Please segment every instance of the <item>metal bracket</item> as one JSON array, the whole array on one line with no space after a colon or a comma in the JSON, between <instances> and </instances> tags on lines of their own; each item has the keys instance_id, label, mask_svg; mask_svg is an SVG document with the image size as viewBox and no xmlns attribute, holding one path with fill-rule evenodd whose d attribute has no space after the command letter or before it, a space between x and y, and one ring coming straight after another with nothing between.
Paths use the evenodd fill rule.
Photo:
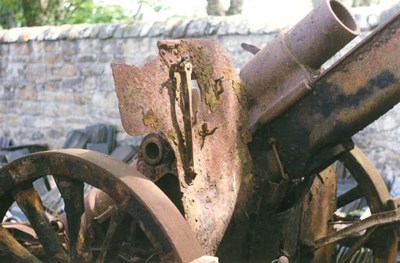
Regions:
<instances>
[{"instance_id":1,"label":"metal bracket","mask_svg":"<svg viewBox=\"0 0 400 263\"><path fill-rule=\"evenodd\" d=\"M161 41L157 43L160 50L160 56L164 62L170 69L170 79L173 84L173 88L175 93L175 98L178 103L181 113L183 124L183 132L179 126L179 122L175 118L175 127L178 139L179 152L181 156L182 164L186 176L189 183L193 180L196 174L194 170L193 136L193 129L194 121L197 121L193 112L192 97L192 82L191 84L193 68L188 56L180 56L177 49L181 41L174 40L170 41Z\"/></svg>"}]
</instances>

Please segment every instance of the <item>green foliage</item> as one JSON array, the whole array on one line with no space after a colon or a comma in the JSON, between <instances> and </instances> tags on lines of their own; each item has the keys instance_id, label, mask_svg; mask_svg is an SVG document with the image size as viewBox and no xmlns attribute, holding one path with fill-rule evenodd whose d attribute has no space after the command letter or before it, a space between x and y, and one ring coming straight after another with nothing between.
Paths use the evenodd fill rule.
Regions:
<instances>
[{"instance_id":1,"label":"green foliage","mask_svg":"<svg viewBox=\"0 0 400 263\"><path fill-rule=\"evenodd\" d=\"M67 14L63 21L59 24L67 24L90 23L109 23L121 21L128 20L128 16L124 12L121 6L104 6L95 4L91 1L84 1L78 5L73 3L67 8Z\"/></svg>"},{"instance_id":2,"label":"green foliage","mask_svg":"<svg viewBox=\"0 0 400 263\"><path fill-rule=\"evenodd\" d=\"M23 26L56 25L67 24L90 23L111 23L125 21L132 22L143 19L142 10L143 6L150 7L153 11L158 12L164 9L163 0L137 0L136 3L138 7L134 14L128 14L120 5L103 5L93 0L4 0L0 0L0 23L1 27L7 28Z\"/></svg>"}]
</instances>

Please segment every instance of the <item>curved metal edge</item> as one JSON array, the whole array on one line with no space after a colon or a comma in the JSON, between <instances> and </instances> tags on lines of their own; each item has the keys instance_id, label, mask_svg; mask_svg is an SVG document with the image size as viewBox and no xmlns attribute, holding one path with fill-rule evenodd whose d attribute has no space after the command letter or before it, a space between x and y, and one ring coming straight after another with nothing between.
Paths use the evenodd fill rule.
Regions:
<instances>
[{"instance_id":1,"label":"curved metal edge","mask_svg":"<svg viewBox=\"0 0 400 263\"><path fill-rule=\"evenodd\" d=\"M341 160L345 166L351 173L357 182L362 195L366 198L372 213L376 213L389 210L388 202L391 197L386 185L381 176L369 159L356 145L353 150L346 154ZM381 263L386 262L395 262L397 257L398 239L395 229L390 228L381 232L380 232L374 236L374 242L375 246L374 253L375 262Z\"/></svg>"},{"instance_id":2,"label":"curved metal edge","mask_svg":"<svg viewBox=\"0 0 400 263\"><path fill-rule=\"evenodd\" d=\"M0 199L15 187L21 184L31 182L45 175L66 176L88 183L106 192L122 209L126 209L129 214L137 221L162 257L162 262L189 262L205 254L194 234L178 210L163 192L151 181L127 165L108 156L92 151L77 149L65 149L31 154L14 161L0 169Z\"/></svg>"},{"instance_id":3,"label":"curved metal edge","mask_svg":"<svg viewBox=\"0 0 400 263\"><path fill-rule=\"evenodd\" d=\"M346 168L350 171L351 174L357 182L360 190L363 194L367 200L370 207L372 213L382 212L388 209L387 203L390 198L390 194L384 181L379 173L371 162L368 158L362 151L362 150L355 146L354 149L344 155L344 156L341 160Z\"/></svg>"}]
</instances>

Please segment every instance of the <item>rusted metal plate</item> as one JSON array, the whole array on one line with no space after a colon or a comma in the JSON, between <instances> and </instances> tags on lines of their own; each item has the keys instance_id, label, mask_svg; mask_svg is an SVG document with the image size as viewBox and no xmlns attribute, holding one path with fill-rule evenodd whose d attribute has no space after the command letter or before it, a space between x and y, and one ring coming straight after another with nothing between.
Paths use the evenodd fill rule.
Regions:
<instances>
[{"instance_id":1,"label":"rusted metal plate","mask_svg":"<svg viewBox=\"0 0 400 263\"><path fill-rule=\"evenodd\" d=\"M37 153L26 156L14 161L0 169L0 176L7 184L0 184L0 200L12 191L21 203L29 203L29 201L22 198L19 193L20 186L25 186L39 178L50 174L58 178L84 182L102 190L114 201L120 210L129 213L140 225L160 255L163 262L189 262L205 254L204 253L191 230L177 209L167 197L148 179L127 165L102 154L85 150L72 149ZM38 234L40 240L43 244L45 239ZM36 231L40 228L33 224ZM1 218L5 215L1 214Z\"/></svg>"},{"instance_id":2,"label":"rusted metal plate","mask_svg":"<svg viewBox=\"0 0 400 263\"><path fill-rule=\"evenodd\" d=\"M235 206L240 206L249 200L252 190L250 184L252 180L251 168L252 164L246 144L250 138L247 121L246 100L242 84L236 74L232 63L217 42L212 40L176 40L159 42L160 57L141 68L124 65L112 65L122 120L126 131L133 135L149 132L161 132L165 135L175 152L180 183L183 196L182 200L186 218L207 253L214 254L232 216ZM186 103L182 104L181 95L176 89L177 81L175 71L169 71L180 57L192 65L192 77L198 85L198 89L192 89L191 127L191 137L192 144L188 145L188 120L183 119L190 113L184 110ZM189 151L193 151L192 164L185 164L185 159ZM238 199L239 191L243 191L243 195ZM186 168L190 165L192 170Z\"/></svg>"},{"instance_id":3,"label":"rusted metal plate","mask_svg":"<svg viewBox=\"0 0 400 263\"><path fill-rule=\"evenodd\" d=\"M169 130L173 129L170 111L168 89L165 85L168 83L168 68L162 64L158 57L141 68L124 64L112 64L113 75L115 83L122 123L126 131L132 135L139 135L161 130Z\"/></svg>"},{"instance_id":4,"label":"rusted metal plate","mask_svg":"<svg viewBox=\"0 0 400 263\"><path fill-rule=\"evenodd\" d=\"M336 203L335 199L336 195L336 181L335 172L332 166L330 166L315 178L310 190L305 197L301 214L301 224L299 238L302 244L325 237L334 231L332 223L330 224L333 220L333 216L336 209ZM300 262L308 262L312 263L325 262L323 263L335 262L334 252L335 246L333 245L329 245L309 255L306 251L300 251Z\"/></svg>"}]
</instances>

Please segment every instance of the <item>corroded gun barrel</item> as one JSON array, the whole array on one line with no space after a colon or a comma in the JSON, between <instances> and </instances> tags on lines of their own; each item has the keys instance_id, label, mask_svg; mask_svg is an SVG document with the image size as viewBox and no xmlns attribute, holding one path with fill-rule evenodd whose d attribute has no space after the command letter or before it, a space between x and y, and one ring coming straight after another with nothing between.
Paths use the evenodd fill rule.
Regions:
<instances>
[{"instance_id":1,"label":"corroded gun barrel","mask_svg":"<svg viewBox=\"0 0 400 263\"><path fill-rule=\"evenodd\" d=\"M250 110L251 124L255 132L253 138L257 143L266 144L272 139L279 155L281 163L290 179L298 179L316 172L320 171L334 161L342 151L337 149L337 145L345 145L353 135L371 123L390 109L400 101L400 59L398 55L400 50L400 15L398 15L376 30L366 39L352 50L342 59L320 75L311 75L309 69L316 69L331 55L336 52L335 48L326 53L323 43L320 48L318 43L313 47L323 52L321 59L308 59L306 45L302 49L301 45L296 50L292 49L291 36L286 35L283 50L293 55L289 62L280 64L284 68L289 65L296 65L296 70L283 76L289 76L280 82L275 79L281 72L277 72L272 62L273 72L268 66L268 62L260 63L265 59L270 59L267 55L280 57L262 50L241 70L241 77L250 96L256 97L256 104ZM345 26L340 29L338 34L354 34L358 29L348 19L342 6L334 1L324 3L321 8L327 8L327 4L337 17L342 17L337 22ZM314 21L309 15L302 21ZM286 34L296 32L298 25ZM250 69L261 63L259 68L252 70ZM257 71L261 69L265 70L266 75ZM335 36L328 41L334 41ZM313 41L307 44L313 46Z\"/></svg>"},{"instance_id":2,"label":"corroded gun barrel","mask_svg":"<svg viewBox=\"0 0 400 263\"><path fill-rule=\"evenodd\" d=\"M359 34L360 29L351 13L338 1L325 0L322 4L311 12L291 29L282 32L271 41L250 60L243 68L240 73L240 77L244 81L247 92L251 96L255 103L250 109L250 123L253 128L259 123L265 123L279 115L303 95L308 90L307 83L311 82L321 66L325 62Z\"/></svg>"}]
</instances>

